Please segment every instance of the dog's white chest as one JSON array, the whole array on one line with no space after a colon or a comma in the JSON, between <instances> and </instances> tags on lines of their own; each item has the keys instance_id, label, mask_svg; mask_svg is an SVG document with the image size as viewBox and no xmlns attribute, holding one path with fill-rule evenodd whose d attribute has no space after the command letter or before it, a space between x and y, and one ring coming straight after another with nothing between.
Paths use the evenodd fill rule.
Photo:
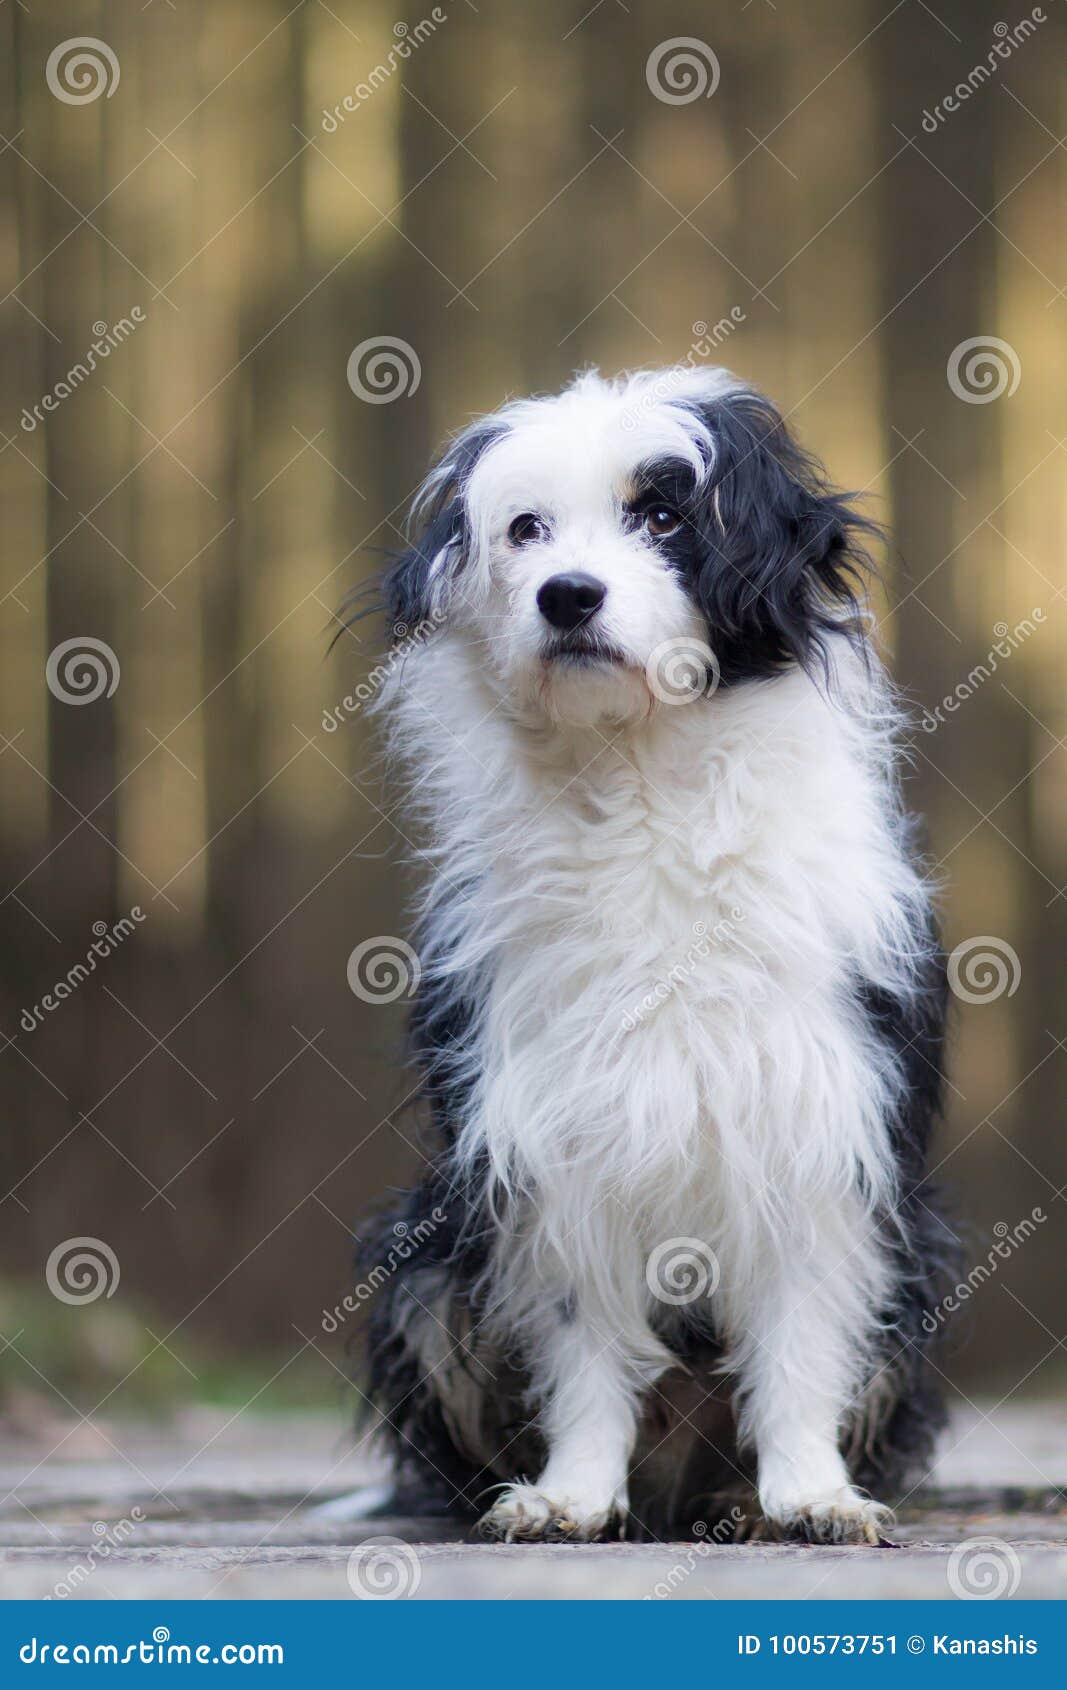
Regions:
<instances>
[{"instance_id":1,"label":"dog's white chest","mask_svg":"<svg viewBox=\"0 0 1067 1690\"><path fill-rule=\"evenodd\" d=\"M870 914L863 892L882 878L878 835L868 829L861 775L844 785L845 758L812 737L810 757L781 729L791 701L785 688L772 713L763 688L747 715L745 700L670 724L669 756L647 739L640 754L601 735L586 766L533 768L518 825L500 829L484 883L480 941L492 960L467 1146L485 1153L499 1176L569 1210L571 1202L623 1201L655 1231L700 1212L706 1229L731 1203L771 1187L799 1198L826 1167L878 1161L881 1117L892 1076L879 1076L867 1029L848 986L846 937L861 951ZM794 708L811 707L798 686Z\"/></svg>"}]
</instances>

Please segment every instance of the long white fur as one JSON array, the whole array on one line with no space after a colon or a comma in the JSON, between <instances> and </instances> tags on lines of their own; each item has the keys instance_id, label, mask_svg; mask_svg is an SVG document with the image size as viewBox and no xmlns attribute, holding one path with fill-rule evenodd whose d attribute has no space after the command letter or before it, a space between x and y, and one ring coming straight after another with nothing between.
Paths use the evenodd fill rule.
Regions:
<instances>
[{"instance_id":1,"label":"long white fur","mask_svg":"<svg viewBox=\"0 0 1067 1690\"><path fill-rule=\"evenodd\" d=\"M799 672L665 706L648 690L644 666L662 641L708 635L654 542L622 530L620 510L639 464L681 454L706 473L716 445L677 397L728 392L732 377L679 372L662 398L646 375L613 384L588 375L557 399L525 402L504 412L508 430L480 457L468 490L475 554L458 574L447 554L435 566L444 627L400 669L388 702L394 742L427 823L433 864L423 969L480 995L470 1051L472 1102L459 1153L471 1170L487 1158L500 1228L485 1293L501 1338L527 1356L550 1452L545 1473L497 1501L493 1525L534 1534L562 1515L587 1537L626 1505L626 1474L642 1398L670 1359L650 1325L649 1254L668 1239L700 1238L722 1267L711 1308L741 1383L742 1435L756 1447L763 1511L779 1522L830 1515L877 1525L878 1509L852 1491L838 1449L839 1428L859 1386L888 1272L873 1219L896 1195L885 1123L900 1081L855 1004L856 977L906 990L910 936L925 893L902 848L891 752L895 708L876 658L866 668L841 641L831 687ZM602 633L628 660L623 668L561 668L543 663L537 586L563 569L588 569L607 585ZM523 510L547 514L553 535L546 545L510 547L507 526Z\"/></svg>"}]
</instances>

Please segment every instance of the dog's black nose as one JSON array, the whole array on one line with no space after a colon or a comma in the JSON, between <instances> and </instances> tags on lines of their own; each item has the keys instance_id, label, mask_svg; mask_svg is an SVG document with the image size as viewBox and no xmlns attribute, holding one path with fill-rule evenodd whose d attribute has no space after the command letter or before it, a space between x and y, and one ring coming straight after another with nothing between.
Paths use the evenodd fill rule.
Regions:
<instances>
[{"instance_id":1,"label":"dog's black nose","mask_svg":"<svg viewBox=\"0 0 1067 1690\"><path fill-rule=\"evenodd\" d=\"M606 595L606 587L602 582L587 573L576 572L552 576L543 583L537 594L537 605L541 613L552 626L563 631L573 630L589 619L599 609Z\"/></svg>"}]
</instances>

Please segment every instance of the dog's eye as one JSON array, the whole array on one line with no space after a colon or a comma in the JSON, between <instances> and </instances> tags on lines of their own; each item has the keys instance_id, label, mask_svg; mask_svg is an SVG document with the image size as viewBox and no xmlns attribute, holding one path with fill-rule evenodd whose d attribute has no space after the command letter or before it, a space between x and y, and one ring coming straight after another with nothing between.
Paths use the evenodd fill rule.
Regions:
<instances>
[{"instance_id":1,"label":"dog's eye","mask_svg":"<svg viewBox=\"0 0 1067 1690\"><path fill-rule=\"evenodd\" d=\"M663 537L672 534L681 526L682 518L678 511L667 505L653 505L645 511L645 528L652 537Z\"/></svg>"},{"instance_id":2,"label":"dog's eye","mask_svg":"<svg viewBox=\"0 0 1067 1690\"><path fill-rule=\"evenodd\" d=\"M547 524L535 513L526 512L514 518L508 529L508 539L514 546L522 546L547 538L548 534Z\"/></svg>"}]
</instances>

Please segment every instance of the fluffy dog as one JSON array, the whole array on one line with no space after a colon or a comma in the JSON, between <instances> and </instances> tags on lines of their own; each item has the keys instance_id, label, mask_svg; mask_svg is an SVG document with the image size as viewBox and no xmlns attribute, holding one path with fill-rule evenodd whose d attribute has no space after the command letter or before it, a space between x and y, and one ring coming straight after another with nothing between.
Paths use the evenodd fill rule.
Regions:
<instances>
[{"instance_id":1,"label":"fluffy dog","mask_svg":"<svg viewBox=\"0 0 1067 1690\"><path fill-rule=\"evenodd\" d=\"M606 380L587 372L558 396L514 402L460 434L430 474L414 506L411 545L384 577L384 601L402 642L384 708L433 863L415 935L422 976L410 1030L438 1145L430 1171L366 1244L365 1267L380 1260L398 1225L444 1213L377 1292L370 1320L368 1387L393 1448L403 1503L482 1512L485 1531L508 1540L674 1531L726 1508L744 1533L877 1544L889 1518L881 1501L928 1452L941 1415L921 1325L952 1243L923 1170L941 1091L943 969L930 902L898 791L898 706L870 638L862 601L871 525L832 487L765 398L724 371L683 369Z\"/></svg>"}]
</instances>

